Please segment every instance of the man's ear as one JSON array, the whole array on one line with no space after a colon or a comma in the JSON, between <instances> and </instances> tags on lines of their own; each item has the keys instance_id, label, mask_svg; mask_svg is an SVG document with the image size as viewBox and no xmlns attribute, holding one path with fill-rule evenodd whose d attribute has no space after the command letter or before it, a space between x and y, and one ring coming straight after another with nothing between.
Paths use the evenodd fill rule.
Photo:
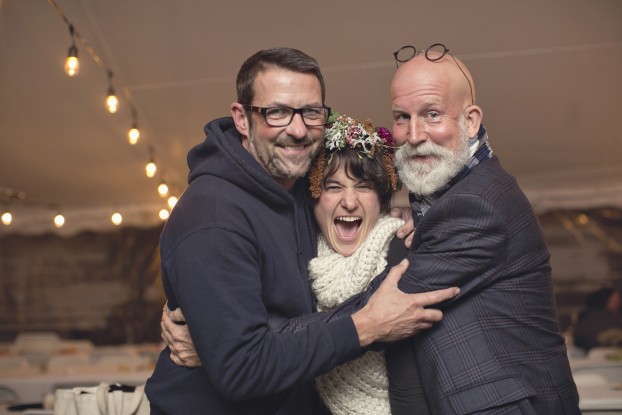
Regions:
<instances>
[{"instance_id":1,"label":"man's ear","mask_svg":"<svg viewBox=\"0 0 622 415\"><path fill-rule=\"evenodd\" d=\"M483 115L482 109L476 105L471 105L465 109L465 119L466 125L468 130L469 138L472 138L476 137L480 127Z\"/></svg>"},{"instance_id":2,"label":"man's ear","mask_svg":"<svg viewBox=\"0 0 622 415\"><path fill-rule=\"evenodd\" d=\"M245 110L242 104L238 103L232 103L231 106L231 112L233 120L237 130L242 136L247 137L249 136L250 128L249 121Z\"/></svg>"}]
</instances>

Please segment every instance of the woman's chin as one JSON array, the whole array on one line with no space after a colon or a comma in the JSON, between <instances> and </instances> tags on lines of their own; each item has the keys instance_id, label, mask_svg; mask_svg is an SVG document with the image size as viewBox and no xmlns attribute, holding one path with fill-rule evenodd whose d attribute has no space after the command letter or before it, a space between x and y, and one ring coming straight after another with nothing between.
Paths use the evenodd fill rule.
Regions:
<instances>
[{"instance_id":1,"label":"woman's chin","mask_svg":"<svg viewBox=\"0 0 622 415\"><path fill-rule=\"evenodd\" d=\"M357 239L352 239L354 240L349 240L345 241L341 240L335 242L332 247L336 252L343 256L350 256L354 254L360 244L357 243Z\"/></svg>"}]
</instances>

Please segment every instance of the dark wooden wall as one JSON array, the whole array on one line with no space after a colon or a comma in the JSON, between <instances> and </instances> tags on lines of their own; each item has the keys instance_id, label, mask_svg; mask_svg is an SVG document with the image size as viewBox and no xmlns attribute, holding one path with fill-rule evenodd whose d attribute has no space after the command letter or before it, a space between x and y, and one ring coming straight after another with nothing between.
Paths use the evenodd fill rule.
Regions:
<instances>
[{"instance_id":1,"label":"dark wooden wall","mask_svg":"<svg viewBox=\"0 0 622 415\"><path fill-rule=\"evenodd\" d=\"M8 235L0 238L0 341L11 341L19 331L52 330L67 338L89 338L97 344L137 343L159 341L159 324L161 308L165 300L161 288L158 245L161 227L148 229L126 228L110 233L85 232L69 238L50 234L35 236ZM561 326L565 331L581 309L586 294L603 286L619 285L622 280L622 211L614 209L595 209L587 211L559 211L547 213L539 216L552 255L553 277Z\"/></svg>"},{"instance_id":2,"label":"dark wooden wall","mask_svg":"<svg viewBox=\"0 0 622 415\"><path fill-rule=\"evenodd\" d=\"M130 342L158 341L160 313L164 299L161 287L158 244L161 227L149 229L126 228L110 233L84 232L72 237L62 237L52 234L33 236L10 235L0 238L0 341L11 340L19 331L48 330L55 331L67 338L88 338L99 344L112 344Z\"/></svg>"}]
</instances>

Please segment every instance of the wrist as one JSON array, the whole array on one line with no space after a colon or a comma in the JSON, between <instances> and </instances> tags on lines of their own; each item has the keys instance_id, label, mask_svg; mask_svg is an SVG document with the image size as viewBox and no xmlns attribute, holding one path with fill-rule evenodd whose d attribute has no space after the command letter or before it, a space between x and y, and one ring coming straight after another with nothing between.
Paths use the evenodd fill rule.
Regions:
<instances>
[{"instance_id":1,"label":"wrist","mask_svg":"<svg viewBox=\"0 0 622 415\"><path fill-rule=\"evenodd\" d=\"M372 320L368 317L366 312L362 309L351 315L359 340L360 347L365 347L373 343L376 339L375 333L373 329L373 325Z\"/></svg>"}]
</instances>

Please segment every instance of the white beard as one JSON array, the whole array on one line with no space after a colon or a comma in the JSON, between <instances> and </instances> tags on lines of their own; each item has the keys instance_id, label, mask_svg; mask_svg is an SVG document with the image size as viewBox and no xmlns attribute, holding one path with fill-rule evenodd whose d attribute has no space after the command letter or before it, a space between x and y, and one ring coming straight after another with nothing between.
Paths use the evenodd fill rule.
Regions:
<instances>
[{"instance_id":1,"label":"white beard","mask_svg":"<svg viewBox=\"0 0 622 415\"><path fill-rule=\"evenodd\" d=\"M442 188L466 166L471 156L468 143L469 139L465 126L462 124L461 138L459 147L454 152L430 141L417 145L406 143L395 152L395 164L398 170L401 181L405 184L411 193L422 196L431 195ZM437 156L435 160L424 163L418 163L411 158L416 155L422 156L431 155Z\"/></svg>"}]
</instances>

